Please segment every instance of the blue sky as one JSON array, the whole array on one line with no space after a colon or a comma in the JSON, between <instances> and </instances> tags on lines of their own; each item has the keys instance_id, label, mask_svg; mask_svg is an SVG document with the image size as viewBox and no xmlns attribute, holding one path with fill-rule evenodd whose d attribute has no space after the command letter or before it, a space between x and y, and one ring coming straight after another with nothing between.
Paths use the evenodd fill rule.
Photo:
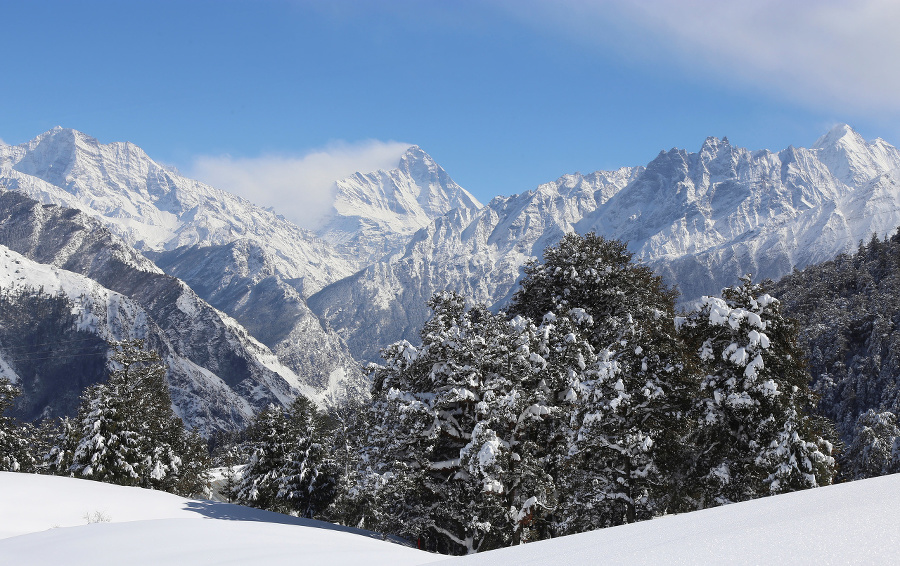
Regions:
<instances>
[{"instance_id":1,"label":"blue sky","mask_svg":"<svg viewBox=\"0 0 900 566\"><path fill-rule=\"evenodd\" d=\"M229 188L263 204L315 201L324 179L396 159L401 144L419 144L461 184L481 199L521 192L566 173L647 164L660 150L678 147L696 151L707 136L728 136L732 143L753 149L807 146L836 123L847 122L865 136L900 144L900 8L885 0L772 2L567 0L341 1L199 1L55 2L0 0L3 16L0 139L16 145L56 125L78 129L106 142L131 140L156 159L221 186L238 177L244 180Z\"/></svg>"}]
</instances>

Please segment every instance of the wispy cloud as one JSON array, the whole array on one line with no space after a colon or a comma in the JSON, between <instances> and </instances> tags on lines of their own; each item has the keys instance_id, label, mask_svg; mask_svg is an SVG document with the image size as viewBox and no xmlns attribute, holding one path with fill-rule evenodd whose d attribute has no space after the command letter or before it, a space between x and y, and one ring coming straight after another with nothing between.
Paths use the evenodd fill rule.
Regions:
<instances>
[{"instance_id":1,"label":"wispy cloud","mask_svg":"<svg viewBox=\"0 0 900 566\"><path fill-rule=\"evenodd\" d=\"M336 142L299 156L272 155L250 158L225 156L200 156L195 158L189 172L191 176L218 188L234 193L260 206L270 207L302 227L312 229L318 228L330 211L334 200L334 182L358 172L368 172L396 167L402 154L411 144L389 141L368 140L360 143Z\"/></svg>"},{"instance_id":2,"label":"wispy cloud","mask_svg":"<svg viewBox=\"0 0 900 566\"><path fill-rule=\"evenodd\" d=\"M835 0L787 2L780 0L760 0L737 2L714 0L643 0L600 0L508 1L496 0L518 16L551 33L602 47L625 57L637 57L657 63L674 63L687 73L713 73L717 79L752 87L814 107L871 116L881 112L900 114L900 60L896 54L900 52L900 4L894 0Z\"/></svg>"}]
</instances>

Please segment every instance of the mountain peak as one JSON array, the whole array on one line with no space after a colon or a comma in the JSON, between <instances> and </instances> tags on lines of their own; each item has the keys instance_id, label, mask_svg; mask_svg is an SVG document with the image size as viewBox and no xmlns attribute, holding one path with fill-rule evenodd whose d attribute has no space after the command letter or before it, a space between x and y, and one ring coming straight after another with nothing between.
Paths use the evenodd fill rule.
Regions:
<instances>
[{"instance_id":1,"label":"mountain peak","mask_svg":"<svg viewBox=\"0 0 900 566\"><path fill-rule=\"evenodd\" d=\"M858 133L845 123L834 125L826 134L822 136L813 144L812 149L822 149L841 145L845 146L852 145L865 145L865 140Z\"/></svg>"},{"instance_id":2,"label":"mountain peak","mask_svg":"<svg viewBox=\"0 0 900 566\"><path fill-rule=\"evenodd\" d=\"M417 145L413 145L406 150L401 157L397 168L402 171L413 171L417 170L434 171L441 169L434 159Z\"/></svg>"},{"instance_id":3,"label":"mountain peak","mask_svg":"<svg viewBox=\"0 0 900 566\"><path fill-rule=\"evenodd\" d=\"M728 151L731 147L730 143L726 137L721 139L711 136L706 138L706 139L701 147L700 154L715 157L722 151Z\"/></svg>"}]
</instances>

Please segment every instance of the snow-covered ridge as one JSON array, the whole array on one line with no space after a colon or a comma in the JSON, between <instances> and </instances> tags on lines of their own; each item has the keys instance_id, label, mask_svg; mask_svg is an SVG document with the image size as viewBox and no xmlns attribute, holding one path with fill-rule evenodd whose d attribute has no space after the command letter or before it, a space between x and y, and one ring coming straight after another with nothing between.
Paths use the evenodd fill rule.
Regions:
<instances>
[{"instance_id":1,"label":"snow-covered ridge","mask_svg":"<svg viewBox=\"0 0 900 566\"><path fill-rule=\"evenodd\" d=\"M111 230L141 251L169 250L184 246L206 246L226 244L241 238L249 239L262 246L271 254L281 275L287 279L298 280L297 286L311 292L352 272L351 266L339 259L330 245L274 213L234 195L180 175L150 159L142 149L126 141L104 144L78 131L57 127L24 144L0 147L0 187L21 191L41 202L79 209L104 222Z\"/></svg>"},{"instance_id":2,"label":"snow-covered ridge","mask_svg":"<svg viewBox=\"0 0 900 566\"><path fill-rule=\"evenodd\" d=\"M427 315L425 301L436 291L450 289L499 309L508 300L525 262L536 258L567 231L590 232L625 240L637 259L649 264L682 291L682 301L690 302L734 284L747 272L758 278L779 278L794 268L833 258L876 232L883 235L900 226L900 152L882 140L867 142L846 125L839 125L808 149L790 147L777 153L766 150L752 151L734 146L726 139L708 138L696 153L678 149L663 152L645 167L625 168L616 171L569 175L513 197L497 197L480 210L453 210L415 233L403 253L382 259L354 276L332 284L310 298L310 307L346 340L356 358L377 360L379 347L401 338L416 342L416 333Z\"/></svg>"}]
</instances>

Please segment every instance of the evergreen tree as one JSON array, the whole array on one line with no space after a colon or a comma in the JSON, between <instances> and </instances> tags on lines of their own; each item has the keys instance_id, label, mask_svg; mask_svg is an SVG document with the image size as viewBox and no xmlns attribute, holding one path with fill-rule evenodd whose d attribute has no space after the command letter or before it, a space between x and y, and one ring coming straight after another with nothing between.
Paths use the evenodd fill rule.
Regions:
<instances>
[{"instance_id":1,"label":"evergreen tree","mask_svg":"<svg viewBox=\"0 0 900 566\"><path fill-rule=\"evenodd\" d=\"M83 394L77 417L70 426L67 437L50 453L56 467L67 466L63 473L105 482L163 490L187 495L203 493L208 482L205 451L197 437L188 435L180 419L173 413L165 377L165 368L156 352L144 350L142 340L118 343L111 364L112 370L106 382L89 387Z\"/></svg>"},{"instance_id":2,"label":"evergreen tree","mask_svg":"<svg viewBox=\"0 0 900 566\"><path fill-rule=\"evenodd\" d=\"M277 497L279 486L280 470L287 456L290 440L287 428L287 421L280 408L270 405L256 416L248 431L253 446L248 462L242 470L241 478L231 496L232 500L240 504L280 512L290 511L288 507L280 503Z\"/></svg>"},{"instance_id":3,"label":"evergreen tree","mask_svg":"<svg viewBox=\"0 0 900 566\"><path fill-rule=\"evenodd\" d=\"M549 421L554 413L558 392L546 360L534 350L540 347L540 330L524 318L509 320L502 314L493 314L481 305L467 309L463 297L449 292L437 294L429 303L433 313L421 331L422 343L419 349L404 341L389 346L382 353L386 363L373 372L373 424L370 442L378 448L373 468L384 479L385 529L425 540L426 548L456 554L487 550L541 537L543 519L554 505L556 496L553 478L547 471Z\"/></svg>"},{"instance_id":4,"label":"evergreen tree","mask_svg":"<svg viewBox=\"0 0 900 566\"><path fill-rule=\"evenodd\" d=\"M877 412L871 409L859 416L856 424L852 441L841 456L841 476L848 480L855 480L900 472L900 427L898 427L896 416L891 411Z\"/></svg>"},{"instance_id":5,"label":"evergreen tree","mask_svg":"<svg viewBox=\"0 0 900 566\"><path fill-rule=\"evenodd\" d=\"M704 297L701 309L688 317L683 326L684 335L697 354L702 379L694 413L698 428L690 441L695 450L693 506L705 507L831 483L834 471L827 421L810 415L815 399L809 388L810 377L797 341L797 327L782 315L779 302L766 293L762 285L752 283L748 275L739 287L724 289L722 298Z\"/></svg>"},{"instance_id":6,"label":"evergreen tree","mask_svg":"<svg viewBox=\"0 0 900 566\"><path fill-rule=\"evenodd\" d=\"M692 385L690 374L683 366L683 351L674 326L674 302L677 292L668 288L648 267L634 262L624 243L591 234L568 234L556 245L545 249L543 262L532 262L526 267L520 290L513 297L511 312L539 320L549 314L582 320L579 331L588 341L599 360L573 391L575 399L569 424L572 431L569 463L564 481L568 487L561 528L567 533L645 519L668 509L672 495L678 492L676 468Z\"/></svg>"},{"instance_id":7,"label":"evergreen tree","mask_svg":"<svg viewBox=\"0 0 900 566\"><path fill-rule=\"evenodd\" d=\"M0 377L0 471L29 472L35 471L37 463L34 451L34 445L36 434L34 427L27 423L23 424L4 414L12 405L15 398L20 394L20 390L16 387L5 377Z\"/></svg>"},{"instance_id":8,"label":"evergreen tree","mask_svg":"<svg viewBox=\"0 0 900 566\"><path fill-rule=\"evenodd\" d=\"M900 415L900 301L895 300L900 293L900 231L883 240L873 236L867 243L861 242L855 254L840 254L834 260L810 266L786 276L773 287L772 294L780 299L786 313L800 322L800 342L809 360L814 389L820 396L818 411L834 421L843 441L848 445L855 441L857 419L871 409L877 413L888 411Z\"/></svg>"},{"instance_id":9,"label":"evergreen tree","mask_svg":"<svg viewBox=\"0 0 900 566\"><path fill-rule=\"evenodd\" d=\"M369 402L357 399L342 399L330 404L327 409L327 415L332 427L332 439L333 453L339 473L335 499L323 514L323 519L340 524L371 530L378 530L385 521L382 515L381 493L382 477L372 467L374 447L368 443L372 419Z\"/></svg>"},{"instance_id":10,"label":"evergreen tree","mask_svg":"<svg viewBox=\"0 0 900 566\"><path fill-rule=\"evenodd\" d=\"M319 517L336 497L339 472L334 458L330 452L331 446L328 428L325 418L307 398L299 396L287 409L271 406L260 413L251 425L250 436L253 446L251 457L233 494L234 500L239 503L269 510L309 517Z\"/></svg>"},{"instance_id":11,"label":"evergreen tree","mask_svg":"<svg viewBox=\"0 0 900 566\"><path fill-rule=\"evenodd\" d=\"M320 515L332 502L336 496L340 472L331 450L330 433L326 418L307 398L300 396L292 404L289 409L289 416L293 438L292 447L283 465L278 494L279 499L287 501L291 508L301 516L310 518Z\"/></svg>"}]
</instances>

